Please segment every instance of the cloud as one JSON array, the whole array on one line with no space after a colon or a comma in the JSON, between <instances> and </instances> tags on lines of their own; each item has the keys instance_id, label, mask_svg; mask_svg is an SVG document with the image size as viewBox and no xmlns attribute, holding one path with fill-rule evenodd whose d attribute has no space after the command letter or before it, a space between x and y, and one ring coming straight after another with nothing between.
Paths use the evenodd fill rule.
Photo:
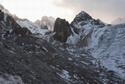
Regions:
<instances>
[{"instance_id":1,"label":"cloud","mask_svg":"<svg viewBox=\"0 0 125 84\"><path fill-rule=\"evenodd\" d=\"M0 4L3 3L3 0L0 0Z\"/></svg>"},{"instance_id":2,"label":"cloud","mask_svg":"<svg viewBox=\"0 0 125 84\"><path fill-rule=\"evenodd\" d=\"M114 19L118 17L125 17L125 0L60 0L60 2L55 2L55 5L62 7L69 8L72 10L76 11L74 12L80 12L78 11L84 10L88 12L94 16L94 17L98 17L104 20L105 21L109 22Z\"/></svg>"}]
</instances>

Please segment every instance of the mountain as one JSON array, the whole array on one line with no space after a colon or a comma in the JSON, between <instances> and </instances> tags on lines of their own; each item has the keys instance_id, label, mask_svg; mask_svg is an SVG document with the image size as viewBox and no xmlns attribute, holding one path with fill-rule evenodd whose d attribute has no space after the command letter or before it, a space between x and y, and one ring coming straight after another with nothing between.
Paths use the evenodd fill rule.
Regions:
<instances>
[{"instance_id":1,"label":"mountain","mask_svg":"<svg viewBox=\"0 0 125 84\"><path fill-rule=\"evenodd\" d=\"M55 20L55 18L51 17L43 16L41 20L38 20L34 22L35 24L42 28L48 27L47 28L51 31L52 31L54 26Z\"/></svg>"},{"instance_id":2,"label":"mountain","mask_svg":"<svg viewBox=\"0 0 125 84\"><path fill-rule=\"evenodd\" d=\"M125 84L125 80L121 77L114 71L116 70L107 70L105 67L107 66L102 67L101 64L98 67L96 63L95 65L96 60L98 60L94 55L91 50L92 41L90 37L90 40L88 39L91 35L95 38L96 37L98 38L100 34L96 36L91 34L95 34L95 32L106 27L115 27L113 26L108 26L99 20L94 20L96 19L91 18L84 20L83 21L84 16L75 18L82 18L82 20L73 19L75 20L70 24L65 20L60 18L56 19L54 27L54 31L40 37L40 35L38 34L34 34L31 29L35 24L26 19L22 20L16 19L16 21L12 14L5 13L2 9L0 12L0 83L3 84ZM105 41L101 40L101 42L102 42L100 46L102 46L102 44L106 44ZM89 45L84 45L84 41L88 44ZM97 29L98 30L92 32L93 29ZM77 42L72 42L74 38ZM56 38L60 35L61 39ZM49 37L49 41L48 38L44 38L45 36ZM76 39L77 36L82 38L80 38ZM83 15L86 12L82 12ZM33 27L37 29L37 26ZM64 26L64 29L62 29L62 26ZM116 33L120 35L122 34L120 33ZM116 38L120 38L122 36L120 36ZM112 42L115 42L114 38ZM90 49L90 52L86 51ZM91 31L90 35L88 32L90 32ZM38 27L38 29L42 29L40 28ZM113 62L109 62L107 63L111 63ZM86 24L81 24L84 23ZM119 28L122 29L124 28ZM77 30L79 31L74 31ZM124 47L124 42L123 45ZM121 44L116 44L119 45Z\"/></svg>"},{"instance_id":3,"label":"mountain","mask_svg":"<svg viewBox=\"0 0 125 84\"><path fill-rule=\"evenodd\" d=\"M38 21L33 22L27 19L22 19L16 16L17 15L12 15L12 16L17 23L22 27L25 27L29 29L32 33L36 34L40 34L45 35L47 32L51 32L53 29L55 21L56 20L52 17L43 16L41 20L36 20Z\"/></svg>"},{"instance_id":4,"label":"mountain","mask_svg":"<svg viewBox=\"0 0 125 84\"><path fill-rule=\"evenodd\" d=\"M110 23L114 24L125 24L125 18L118 18L116 19Z\"/></svg>"},{"instance_id":5,"label":"mountain","mask_svg":"<svg viewBox=\"0 0 125 84\"><path fill-rule=\"evenodd\" d=\"M81 56L83 51L87 53L94 58L93 62L96 66L100 67L104 67L106 69L110 71L117 72L117 74L123 78L125 77L125 67L124 69L125 61L125 57L124 53L125 45L124 40L125 32L125 25L123 24L116 25L112 25L106 24L101 21L97 19L98 20L93 19L90 15L83 11L77 15L71 23L69 28L72 30L72 34L65 36L67 37L67 41L66 42L68 46L67 48L66 46L66 50L70 53L75 56ZM60 32L58 31L57 31L58 34ZM65 33L63 37L66 35ZM62 24L61 22L60 24ZM59 31L62 31L63 32L62 30ZM70 34L70 31L69 32Z\"/></svg>"},{"instance_id":6,"label":"mountain","mask_svg":"<svg viewBox=\"0 0 125 84\"><path fill-rule=\"evenodd\" d=\"M105 24L100 20L98 18L97 20L93 19L90 15L83 11L81 12L77 15L76 16L73 21L72 21L70 25L71 25L72 32L74 32L69 38L67 41L67 43L74 44L78 43L78 41L79 43L81 39L82 41L82 38L84 42L86 38L86 40L87 40L92 32L92 29L95 28L101 28L107 25ZM83 44L83 45L87 43L87 42L81 44Z\"/></svg>"},{"instance_id":7,"label":"mountain","mask_svg":"<svg viewBox=\"0 0 125 84\"><path fill-rule=\"evenodd\" d=\"M72 44L78 48L81 48L81 50L86 50L92 56L96 59L95 64L97 63L97 66L104 67L109 70L116 72L122 77L124 78L125 76L125 66L124 68L125 62L125 57L124 53L125 45L124 41L125 35L125 25L123 24L117 25L111 26L113 25L107 25L103 23L99 20L96 20L91 17L87 13L83 12L81 12L76 16L74 20L71 24L71 28L74 29L74 34L70 35L67 41L68 44ZM76 51L75 48L74 51Z\"/></svg>"},{"instance_id":8,"label":"mountain","mask_svg":"<svg viewBox=\"0 0 125 84\"><path fill-rule=\"evenodd\" d=\"M19 19L15 21L22 27L25 27L29 29L32 33L37 34L42 34L43 35L47 32L48 32L50 31L46 28L40 28L39 25L37 25L27 19Z\"/></svg>"}]
</instances>

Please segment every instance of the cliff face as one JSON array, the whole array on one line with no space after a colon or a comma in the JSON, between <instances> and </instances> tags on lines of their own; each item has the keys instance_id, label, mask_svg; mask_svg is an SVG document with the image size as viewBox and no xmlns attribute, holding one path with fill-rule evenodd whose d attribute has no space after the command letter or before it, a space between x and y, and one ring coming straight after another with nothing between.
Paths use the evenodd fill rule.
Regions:
<instances>
[{"instance_id":1,"label":"cliff face","mask_svg":"<svg viewBox=\"0 0 125 84\"><path fill-rule=\"evenodd\" d=\"M65 20L58 18L57 18L55 22L54 31L52 32L55 32L54 37L55 39L61 42L66 42L68 37L71 35L72 31L71 31L69 23Z\"/></svg>"}]
</instances>

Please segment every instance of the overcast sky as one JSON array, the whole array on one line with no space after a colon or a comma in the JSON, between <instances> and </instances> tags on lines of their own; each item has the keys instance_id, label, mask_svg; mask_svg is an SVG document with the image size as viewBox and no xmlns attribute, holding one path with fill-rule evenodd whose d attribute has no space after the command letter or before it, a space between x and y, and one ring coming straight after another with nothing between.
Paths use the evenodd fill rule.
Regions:
<instances>
[{"instance_id":1,"label":"overcast sky","mask_svg":"<svg viewBox=\"0 0 125 84\"><path fill-rule=\"evenodd\" d=\"M23 18L27 18L33 21L37 20L35 19L40 19L41 17L46 15L47 16L52 16L56 18L57 17L65 18L70 21L74 18L76 14L77 14L82 10L87 12L92 16L95 18L98 18L105 22L111 23L110 22L113 20L119 17L125 17L125 0L0 0L0 4L4 5L4 7L8 9L11 13L15 14L20 17Z\"/></svg>"}]
</instances>

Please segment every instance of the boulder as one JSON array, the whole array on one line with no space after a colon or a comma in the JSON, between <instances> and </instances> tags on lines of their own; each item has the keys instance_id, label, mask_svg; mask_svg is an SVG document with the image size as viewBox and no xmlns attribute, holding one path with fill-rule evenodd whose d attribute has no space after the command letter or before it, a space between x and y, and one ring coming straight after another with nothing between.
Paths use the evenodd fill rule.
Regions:
<instances>
[{"instance_id":1,"label":"boulder","mask_svg":"<svg viewBox=\"0 0 125 84\"><path fill-rule=\"evenodd\" d=\"M57 18L55 22L54 29L54 31L55 33L53 37L55 37L53 38L61 42L66 42L68 37L70 36L72 32L70 28L70 26L68 22L69 21L67 21L64 19Z\"/></svg>"}]
</instances>

